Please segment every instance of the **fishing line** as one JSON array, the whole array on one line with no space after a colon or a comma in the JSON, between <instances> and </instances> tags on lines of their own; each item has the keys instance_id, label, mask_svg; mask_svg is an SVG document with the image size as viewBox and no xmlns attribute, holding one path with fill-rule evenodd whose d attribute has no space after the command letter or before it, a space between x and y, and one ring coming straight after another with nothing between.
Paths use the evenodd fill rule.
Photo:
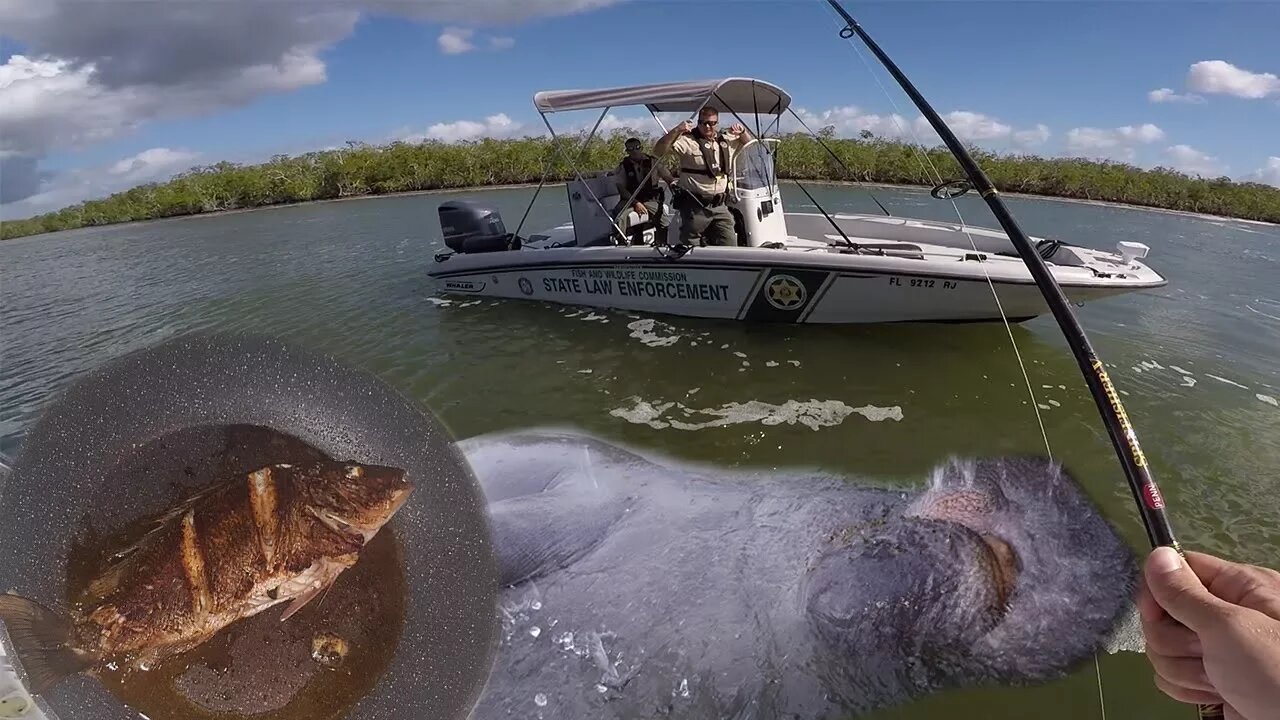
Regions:
<instances>
[{"instance_id":1,"label":"fishing line","mask_svg":"<svg viewBox=\"0 0 1280 720\"><path fill-rule=\"evenodd\" d=\"M982 253L978 250L954 196L948 194L947 198L960 222L960 226L974 251L999 312L1022 375L1050 462L1053 463L1053 454L1038 402L1024 361L1005 311L982 258ZM939 184L944 183L941 174L932 160L922 149L923 145L910 122L905 132L899 121L900 111L896 102L873 71L857 44L852 42L852 36L845 37L843 28L849 27L843 18L837 17L836 21L841 28L840 35L849 41L861 61L893 108L891 119L901 135L909 134L913 142L913 150L918 163L923 156L922 169L927 162L926 177L931 169ZM1100 718L1105 720L1105 695L1098 651L1093 654L1098 691Z\"/></svg>"},{"instance_id":2,"label":"fishing line","mask_svg":"<svg viewBox=\"0 0 1280 720\"><path fill-rule=\"evenodd\" d=\"M978 261L1004 325L1025 383L1050 462L1054 459L1044 422L1029 374L1013 333L1011 325L984 262L980 258ZM921 165L927 177L931 169L939 184L943 182L941 174L927 154L920 150L923 145L910 122L905 130L899 123L898 118L901 114L897 104L871 68L865 57L851 38L846 38L893 108L891 119L902 135L909 135L914 142L913 146L918 162L923 158ZM960 222L960 226L976 255L981 257L982 253L978 250L957 203L953 197L948 197ZM837 17L838 24L844 28L844 22ZM929 164L926 169L924 163Z\"/></svg>"},{"instance_id":3,"label":"fishing line","mask_svg":"<svg viewBox=\"0 0 1280 720\"><path fill-rule=\"evenodd\" d=\"M1103 690L1102 677L1100 669L1100 664L1097 651L1094 652L1094 662L1097 681L1100 705L1099 705L1101 720L1106 720L1105 709L1105 703Z\"/></svg>"},{"instance_id":4,"label":"fishing line","mask_svg":"<svg viewBox=\"0 0 1280 720\"><path fill-rule=\"evenodd\" d=\"M902 134L902 128L898 123L899 109L893 99L856 44L852 42L852 38L844 38L850 41L849 43L872 78L893 107L894 112L890 118ZM911 145L913 154L925 175L927 180L932 180L929 176L929 169L933 170L938 183L943 183L942 177L929 160L929 167L925 167L925 163L921 159L928 161L927 155L922 151L922 145L912 129L911 134L916 143ZM844 37L843 30L845 23L837 14L835 19L841 30L838 34Z\"/></svg>"}]
</instances>

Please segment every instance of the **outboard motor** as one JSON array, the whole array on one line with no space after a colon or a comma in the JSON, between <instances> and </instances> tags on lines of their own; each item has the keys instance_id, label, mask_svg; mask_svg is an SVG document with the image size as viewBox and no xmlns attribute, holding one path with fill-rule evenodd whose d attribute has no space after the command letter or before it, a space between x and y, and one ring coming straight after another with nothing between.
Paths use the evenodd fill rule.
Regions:
<instances>
[{"instance_id":1,"label":"outboard motor","mask_svg":"<svg viewBox=\"0 0 1280 720\"><path fill-rule=\"evenodd\" d=\"M445 243L449 248L458 253L480 253L520 248L519 240L508 233L498 210L483 207L471 201L456 200L441 203L438 209L440 224Z\"/></svg>"}]
</instances>

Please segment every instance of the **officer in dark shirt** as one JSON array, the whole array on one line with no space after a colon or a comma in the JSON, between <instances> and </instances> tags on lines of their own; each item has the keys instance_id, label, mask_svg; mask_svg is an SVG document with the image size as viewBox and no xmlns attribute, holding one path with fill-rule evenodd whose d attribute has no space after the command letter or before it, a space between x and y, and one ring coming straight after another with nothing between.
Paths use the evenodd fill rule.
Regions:
<instances>
[{"instance_id":1,"label":"officer in dark shirt","mask_svg":"<svg viewBox=\"0 0 1280 720\"><path fill-rule=\"evenodd\" d=\"M618 189L619 199L611 214L615 219L624 208L624 203L635 193L630 209L639 214L648 215L649 221L657 225L655 244L666 244L669 221L665 216L663 205L663 193L658 184L659 179L671 184L675 181L670 172L651 155L645 152L639 139L632 137L625 141L626 154L615 171L615 182ZM632 239L632 244L640 244L637 232ZM650 173L656 162L658 168Z\"/></svg>"}]
</instances>

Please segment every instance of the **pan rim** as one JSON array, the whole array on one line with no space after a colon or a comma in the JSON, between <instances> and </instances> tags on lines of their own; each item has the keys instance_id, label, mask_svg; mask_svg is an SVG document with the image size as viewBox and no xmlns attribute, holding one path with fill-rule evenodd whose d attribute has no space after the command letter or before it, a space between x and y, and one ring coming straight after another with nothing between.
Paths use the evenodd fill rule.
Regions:
<instances>
[{"instance_id":1,"label":"pan rim","mask_svg":"<svg viewBox=\"0 0 1280 720\"><path fill-rule=\"evenodd\" d=\"M13 508L20 522L0 526L0 592L16 590L50 606L64 607L60 583L30 579L31 555L58 558L50 577L64 578L67 539L24 533L34 514L55 533L79 516L91 489L73 494L67 508L40 508L45 490L112 457L126 445L140 447L171 433L203 425L257 424L296 437L334 457L352 454L342 449L363 446L377 450L360 461L403 466L430 480L419 484L410 500L390 522L400 546L407 588L405 627L386 671L348 713L360 717L469 716L487 683L499 645L497 564L484 494L453 437L431 411L367 371L342 364L331 356L277 338L248 333L194 332L115 358L70 383L29 427L7 476L0 477L0 502ZM104 720L138 716L94 679L78 675L33 700L49 720L83 715L78 706L89 702ZM453 654L438 683L452 686L449 692L426 690L416 702L412 696L422 677L410 664L422 659L428 644L446 642L450 648L435 648L439 656ZM76 445L95 448L98 460L58 458L59 450ZM447 632L429 633L417 625L444 617L458 624ZM24 689L29 686L19 657L10 655ZM342 427L344 437L326 437L325 427ZM7 631L0 625L6 649L12 647ZM438 552L444 560L423 559Z\"/></svg>"}]
</instances>

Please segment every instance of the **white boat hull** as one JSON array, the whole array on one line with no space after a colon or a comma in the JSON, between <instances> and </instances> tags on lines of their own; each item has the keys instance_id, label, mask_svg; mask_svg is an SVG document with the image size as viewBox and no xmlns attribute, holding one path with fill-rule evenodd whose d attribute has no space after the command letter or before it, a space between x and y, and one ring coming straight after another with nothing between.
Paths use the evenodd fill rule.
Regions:
<instances>
[{"instance_id":1,"label":"white boat hull","mask_svg":"<svg viewBox=\"0 0 1280 720\"><path fill-rule=\"evenodd\" d=\"M444 293L525 300L683 316L751 321L824 324L926 321L998 321L1002 314L1011 320L1023 321L1048 312L1048 307L1021 260L980 263L953 258L948 269L916 259L755 248L699 247L679 258L666 257L654 247L555 248L453 256L435 265L430 272ZM1083 302L1139 289L1138 283L1086 282L1076 268L1057 268L1054 273L1070 301ZM1164 284L1148 280L1147 287Z\"/></svg>"}]
</instances>

